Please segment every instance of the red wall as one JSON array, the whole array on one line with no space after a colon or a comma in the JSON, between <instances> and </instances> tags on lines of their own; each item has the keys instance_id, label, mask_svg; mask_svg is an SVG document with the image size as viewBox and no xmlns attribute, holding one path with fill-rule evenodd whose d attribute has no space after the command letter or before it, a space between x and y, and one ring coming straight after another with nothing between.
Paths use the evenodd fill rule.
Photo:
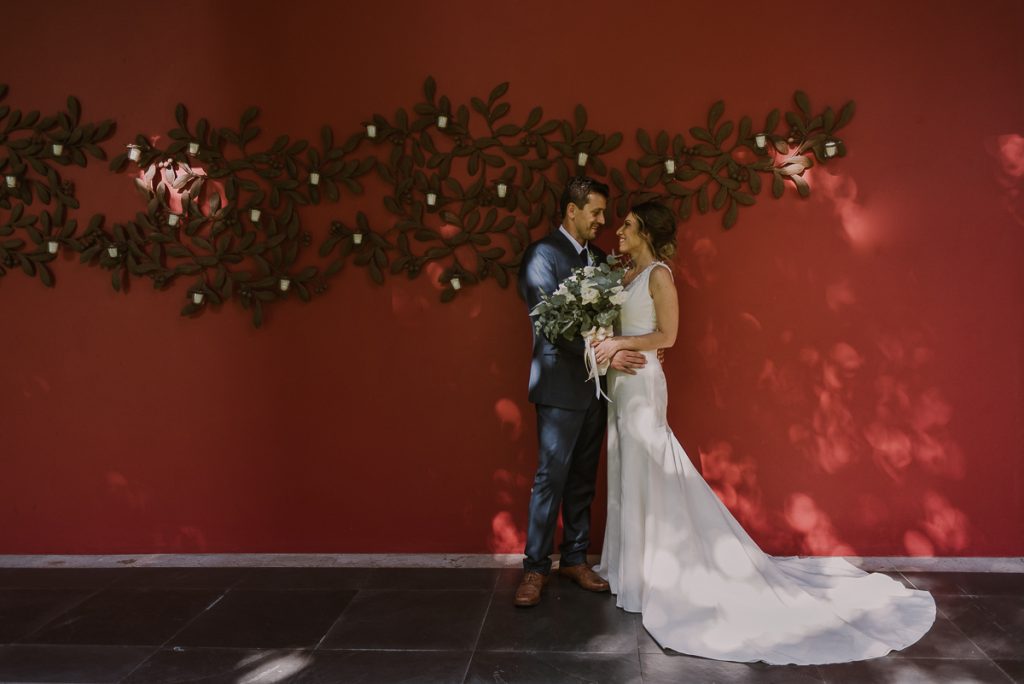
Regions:
<instances>
[{"instance_id":1,"label":"red wall","mask_svg":"<svg viewBox=\"0 0 1024 684\"><path fill-rule=\"evenodd\" d=\"M681 131L700 123L713 100L725 98L728 116L762 116L803 88L818 106L856 100L859 111L844 136L851 154L833 167L811 169L812 198L762 199L725 233L717 213L684 224L677 261L683 319L680 339L668 356L671 423L684 445L756 538L771 552L1024 556L1022 305L1024 226L993 152L999 136L1024 134L1024 57L1019 38L1024 8L1017 0L953 3L829 2L801 12L761 3L590 3L590 8L534 0L486 6L461 2L350 3L192 2L20 3L4 9L8 33L0 47L12 105L51 113L72 93L83 100L86 120L116 119L120 130L106 148L112 154L138 132L165 134L178 101L220 125L233 124L246 105L261 105L264 135L315 136L324 122L347 135L373 110L387 115L418 100L423 78L433 73L442 91L461 103L508 79L515 118L541 103L549 116L567 116L582 101L596 129L624 131L631 154L635 127ZM234 305L194 321L178 317L185 289L160 293L139 282L127 296L112 291L106 274L64 254L55 265L59 285L51 291L17 273L0 279L3 363L0 367L0 553L263 552L519 552L535 458L534 411L526 400L530 327L516 294L490 282L443 306L427 278L373 285L362 270L349 269L314 304L277 307L259 332ZM103 211L110 221L126 220L142 207L129 178L96 165L74 175L84 212ZM320 237L330 217L351 220L357 205L343 203L306 214L306 224ZM605 514L595 506L598 541Z\"/></svg>"}]
</instances>

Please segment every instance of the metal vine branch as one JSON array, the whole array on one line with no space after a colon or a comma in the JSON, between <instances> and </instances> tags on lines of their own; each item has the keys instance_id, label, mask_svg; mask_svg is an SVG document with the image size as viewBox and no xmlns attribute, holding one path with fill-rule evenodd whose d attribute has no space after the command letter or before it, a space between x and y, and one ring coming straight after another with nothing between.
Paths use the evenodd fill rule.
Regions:
<instances>
[{"instance_id":1,"label":"metal vine branch","mask_svg":"<svg viewBox=\"0 0 1024 684\"><path fill-rule=\"evenodd\" d=\"M157 289L169 288L179 277L193 278L182 314L192 316L233 299L251 312L254 325L261 326L266 308L295 294L305 302L326 291L328 281L348 264L364 268L375 283L384 283L386 273L414 278L426 271L442 285L440 300L451 301L463 287L491 278L506 288L524 249L546 219L554 219L562 186L570 175L584 173L610 181L613 207L621 218L632 203L661 198L684 220L697 212L722 211L724 228L735 226L741 208L753 205L768 181L774 198L781 197L788 180L804 198L810 193L803 173L815 163L828 163L847 154L838 132L853 118L854 102L815 114L805 93L794 94L795 111L771 111L760 128L746 115L737 123L723 119L724 103L712 104L705 123L684 133L635 131L641 155L627 156L621 168L605 160L623 144L622 133L602 133L588 127L587 110L578 104L571 119L545 119L543 108L534 106L522 121L512 122L507 83L456 107L428 76L421 101L389 118L376 113L341 143L327 124L316 142L279 135L271 144L259 143L258 108L244 111L236 129L214 126L204 118L191 123L185 105L176 106L176 123L162 149L142 134L109 164L115 172L137 167L136 183L147 202L133 219L106 227L103 216L94 216L81 235L66 209L79 207L71 187L57 176L53 164L85 164L85 152L104 159L98 144L112 135L114 122L79 125L79 102L69 97L68 111L46 118L0 108L6 157L1 164L0 207L9 213L0 230L0 274L17 265L52 287L53 277L46 265L62 244L80 253L80 261L109 270L115 290L127 289L131 277L149 278ZM323 202L353 204L354 221L332 220L315 256L299 254L314 243L314 234L303 229L302 208ZM363 195L369 174L383 182L383 206L390 218L375 229L352 196ZM34 216L25 211L34 198L57 207ZM11 237L19 229L30 239Z\"/></svg>"}]
</instances>

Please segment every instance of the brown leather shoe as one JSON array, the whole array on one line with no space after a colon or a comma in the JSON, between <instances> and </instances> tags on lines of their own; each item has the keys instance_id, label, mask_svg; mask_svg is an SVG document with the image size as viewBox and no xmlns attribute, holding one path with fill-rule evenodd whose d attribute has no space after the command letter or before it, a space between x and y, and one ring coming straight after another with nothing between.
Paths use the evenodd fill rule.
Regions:
<instances>
[{"instance_id":1,"label":"brown leather shoe","mask_svg":"<svg viewBox=\"0 0 1024 684\"><path fill-rule=\"evenodd\" d=\"M521 607L529 607L539 604L543 587L547 582L550 576L536 572L528 571L525 572L522 580L515 593L515 605Z\"/></svg>"},{"instance_id":2,"label":"brown leather shoe","mask_svg":"<svg viewBox=\"0 0 1024 684\"><path fill-rule=\"evenodd\" d=\"M610 587L608 582L603 579L586 564L559 567L559 573L570 578L584 589L595 592L602 592L609 591Z\"/></svg>"}]
</instances>

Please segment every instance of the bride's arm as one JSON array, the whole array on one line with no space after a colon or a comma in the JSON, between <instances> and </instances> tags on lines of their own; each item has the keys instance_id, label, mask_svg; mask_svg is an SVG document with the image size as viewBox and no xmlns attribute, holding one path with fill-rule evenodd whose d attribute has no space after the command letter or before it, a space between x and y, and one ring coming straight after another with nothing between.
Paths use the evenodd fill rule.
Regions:
<instances>
[{"instance_id":1,"label":"bride's arm","mask_svg":"<svg viewBox=\"0 0 1024 684\"><path fill-rule=\"evenodd\" d=\"M658 329L650 333L638 336L621 336L608 339L598 344L595 348L598 364L612 358L619 350L648 351L672 347L676 339L678 328L678 295L669 269L656 267L649 276L649 288L654 303Z\"/></svg>"}]
</instances>

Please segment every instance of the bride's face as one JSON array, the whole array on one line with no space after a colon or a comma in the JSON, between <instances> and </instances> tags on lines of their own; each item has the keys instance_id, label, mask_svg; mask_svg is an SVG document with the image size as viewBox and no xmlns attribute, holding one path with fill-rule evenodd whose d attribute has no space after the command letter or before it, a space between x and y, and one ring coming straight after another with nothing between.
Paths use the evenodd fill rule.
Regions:
<instances>
[{"instance_id":1,"label":"bride's face","mask_svg":"<svg viewBox=\"0 0 1024 684\"><path fill-rule=\"evenodd\" d=\"M640 254L647 243L640 233L639 221L633 213L629 213L625 219L623 224L617 229L616 234L618 237L618 252L635 257Z\"/></svg>"}]
</instances>

